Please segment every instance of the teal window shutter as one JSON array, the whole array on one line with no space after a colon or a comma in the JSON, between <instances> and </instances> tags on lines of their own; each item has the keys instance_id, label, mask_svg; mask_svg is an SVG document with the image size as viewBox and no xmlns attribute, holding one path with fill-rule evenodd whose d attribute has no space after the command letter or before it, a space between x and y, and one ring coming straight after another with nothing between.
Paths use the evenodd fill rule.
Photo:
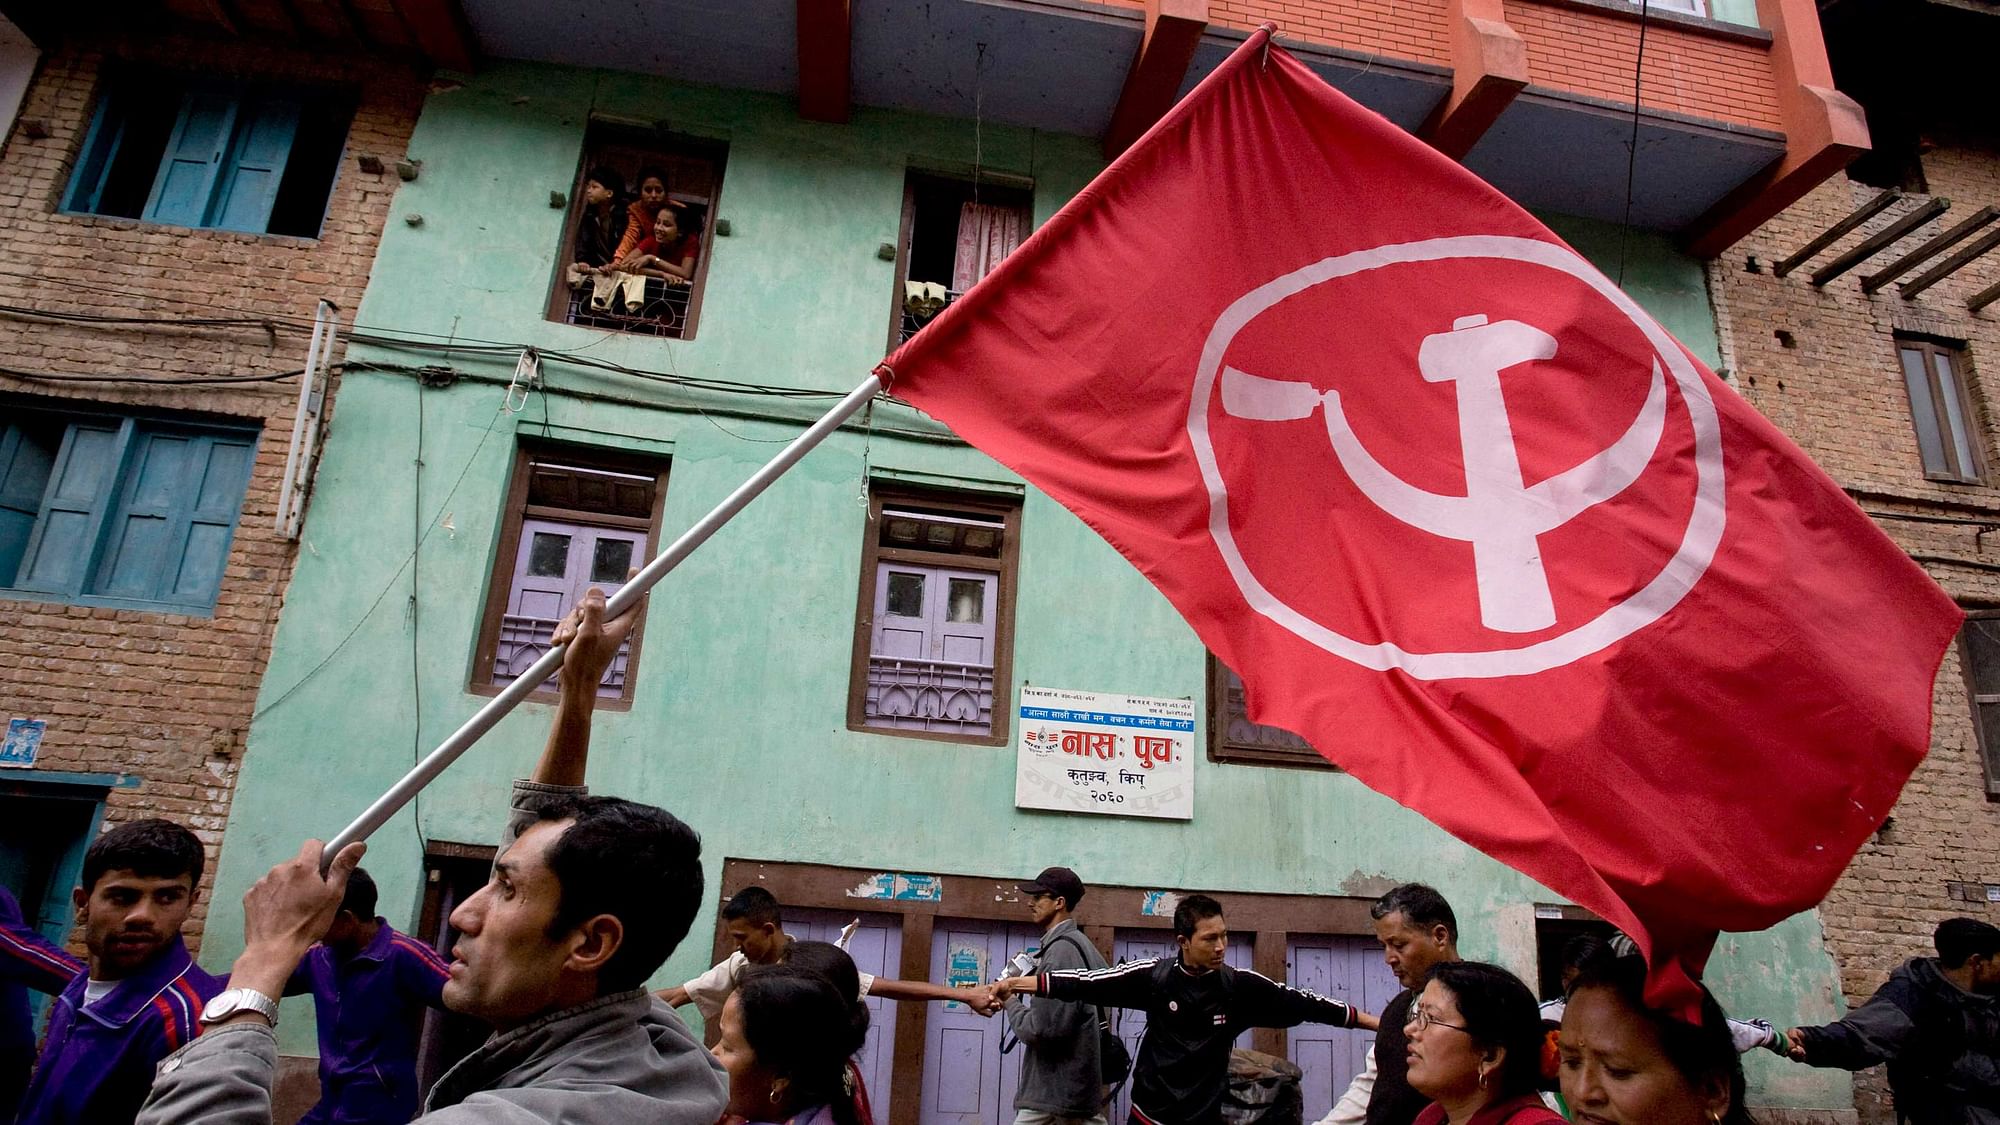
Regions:
<instances>
[{"instance_id":1,"label":"teal window shutter","mask_svg":"<svg viewBox=\"0 0 2000 1125\"><path fill-rule=\"evenodd\" d=\"M0 586L12 586L38 519L61 439L62 426L30 426L11 422L0 429Z\"/></svg>"},{"instance_id":2,"label":"teal window shutter","mask_svg":"<svg viewBox=\"0 0 2000 1125\"><path fill-rule=\"evenodd\" d=\"M50 473L50 481L14 584L21 589L60 594L80 593L101 535L107 503L134 425L128 420L121 423L76 423L69 427Z\"/></svg>"},{"instance_id":3,"label":"teal window shutter","mask_svg":"<svg viewBox=\"0 0 2000 1125\"><path fill-rule=\"evenodd\" d=\"M253 447L246 436L160 431L143 433L134 442L123 487L108 522L107 537L90 594L209 607L217 595L231 537L247 484Z\"/></svg>"},{"instance_id":4,"label":"teal window shutter","mask_svg":"<svg viewBox=\"0 0 2000 1125\"><path fill-rule=\"evenodd\" d=\"M217 197L209 226L262 233L268 228L270 216L300 122L301 104L295 100L275 98L244 103L238 115L239 120L227 158L223 161Z\"/></svg>"},{"instance_id":5,"label":"teal window shutter","mask_svg":"<svg viewBox=\"0 0 2000 1125\"><path fill-rule=\"evenodd\" d=\"M181 111L168 141L143 217L152 221L190 226L203 226L210 207L225 151L229 147L239 107L234 97L198 90L183 95Z\"/></svg>"}]
</instances>

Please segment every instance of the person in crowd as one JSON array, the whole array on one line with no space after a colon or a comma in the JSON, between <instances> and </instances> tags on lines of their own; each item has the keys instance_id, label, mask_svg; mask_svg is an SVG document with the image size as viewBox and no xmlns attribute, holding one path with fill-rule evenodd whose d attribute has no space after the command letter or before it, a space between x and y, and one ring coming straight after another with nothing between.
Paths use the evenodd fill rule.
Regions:
<instances>
[{"instance_id":1,"label":"person in crowd","mask_svg":"<svg viewBox=\"0 0 2000 1125\"><path fill-rule=\"evenodd\" d=\"M1406 1079L1406 1045L1404 1033L1415 998L1435 965L1458 960L1458 927L1452 907L1437 890L1425 884L1409 883L1394 887L1371 906L1371 917L1386 963L1404 988L1386 1006L1380 1017L1381 1028L1360 1072L1319 1125L1411 1125L1429 1100L1410 1086Z\"/></svg>"},{"instance_id":2,"label":"person in crowd","mask_svg":"<svg viewBox=\"0 0 2000 1125\"><path fill-rule=\"evenodd\" d=\"M1015 1125L1105 1125L1106 1088L1100 1058L1099 1010L1088 1004L1043 997L1030 1004L1018 995L1009 995L1004 1006L1009 1025L1020 1042L1024 1054L1015 1101ZM1035 971L1078 972L1107 968L1105 958L1083 935L1071 917L1087 888L1069 867L1051 867L1018 889L1029 897L1030 918L1043 930Z\"/></svg>"},{"instance_id":3,"label":"person in crowd","mask_svg":"<svg viewBox=\"0 0 2000 1125\"><path fill-rule=\"evenodd\" d=\"M1562 951L1561 983L1565 996L1541 1003L1540 1009L1551 1046L1544 1052L1545 1076L1552 1084L1555 1078L1555 1057L1553 1045L1565 1011L1568 990L1579 975L1588 969L1600 967L1621 956L1637 956L1637 950L1626 935L1616 934L1609 938L1591 934L1580 934L1570 939ZM1786 1053L1784 1037L1766 1020L1729 1018L1728 1024L1735 1049L1740 1053L1761 1047L1781 1055Z\"/></svg>"},{"instance_id":4,"label":"person in crowd","mask_svg":"<svg viewBox=\"0 0 2000 1125\"><path fill-rule=\"evenodd\" d=\"M839 946L828 942L803 940L789 943L782 964L820 975L834 985L837 994L852 998L849 1011L854 1033L859 1039L865 1039L870 1021L870 1013L862 997L860 972L847 952ZM859 1125L872 1125L874 1119L866 1085L856 1055L849 1055L846 1082L851 1091L853 1118Z\"/></svg>"},{"instance_id":5,"label":"person in crowd","mask_svg":"<svg viewBox=\"0 0 2000 1125\"><path fill-rule=\"evenodd\" d=\"M415 1068L424 1009L442 1006L442 991L449 978L448 967L433 949L399 932L375 913L378 890L368 872L358 866L350 875L337 913L323 938L311 948L286 991L313 995L318 1029L320 1099L301 1121L304 1125L401 1125L417 1115L420 1092Z\"/></svg>"},{"instance_id":6,"label":"person in crowd","mask_svg":"<svg viewBox=\"0 0 2000 1125\"><path fill-rule=\"evenodd\" d=\"M784 960L794 939L783 931L781 905L767 889L752 886L739 892L724 904L722 915L726 932L736 950L695 979L657 993L671 1008L693 1004L709 1028L715 1027L722 1008L747 969L761 965L774 965ZM909 1002L947 1001L964 1003L987 1016L999 1007L989 987L953 988L928 982L893 980L859 972L859 995Z\"/></svg>"},{"instance_id":7,"label":"person in crowd","mask_svg":"<svg viewBox=\"0 0 2000 1125\"><path fill-rule=\"evenodd\" d=\"M1172 957L1141 960L1097 971L1050 972L1004 978L992 987L1003 1000L1018 992L1075 1002L1146 1010L1148 1026L1132 1071L1132 1125L1213 1125L1220 1122L1232 1040L1245 1029L1255 1027L1285 1028L1308 1022L1373 1030L1376 1020L1344 1003L1280 984L1252 971L1236 970L1225 963L1228 934L1221 904L1209 895L1191 894L1177 903L1173 920L1178 952Z\"/></svg>"},{"instance_id":8,"label":"person in crowd","mask_svg":"<svg viewBox=\"0 0 2000 1125\"><path fill-rule=\"evenodd\" d=\"M197 1035L201 1007L220 990L220 982L195 965L182 939L181 929L193 905L204 866L203 844L187 828L163 819L143 819L119 825L94 840L85 853L81 885L73 895L88 955L87 974L76 976L52 1002L44 1049L19 1111L18 1125L125 1125L135 1119L151 1085L156 1064Z\"/></svg>"},{"instance_id":9,"label":"person in crowd","mask_svg":"<svg viewBox=\"0 0 2000 1125\"><path fill-rule=\"evenodd\" d=\"M13 1122L35 1062L36 1038L27 992L31 989L55 996L84 972L84 965L64 950L45 939L25 918L18 902L10 891L0 886L0 1122Z\"/></svg>"},{"instance_id":10,"label":"person in crowd","mask_svg":"<svg viewBox=\"0 0 2000 1125\"><path fill-rule=\"evenodd\" d=\"M1913 1125L2000 1125L2000 928L1966 916L1943 921L1934 933L1935 957L1914 957L1895 969L1869 1000L1836 1022L1816 1027L1795 1027L1786 1032L1788 1057L1808 1065L1857 1070L1884 1063L1897 1114Z\"/></svg>"},{"instance_id":11,"label":"person in crowd","mask_svg":"<svg viewBox=\"0 0 2000 1125\"><path fill-rule=\"evenodd\" d=\"M554 728L532 779L515 783L509 821L489 883L454 909L449 922L459 933L442 998L447 1009L485 1022L495 1034L438 1081L419 1120L429 1125L619 1125L637 1120L665 1125L715 1125L728 1099L722 1068L677 1018L641 987L684 937L704 897L699 836L664 809L612 797L588 795L583 786L596 688L639 612L606 623L603 591L592 589L556 629L553 643L566 644ZM245 943L226 992L204 1012L205 1033L166 1061L140 1119L145 1125L268 1125L277 1059L274 997L333 920L364 845L349 845L321 876L322 845L309 840L296 857L275 867L244 895Z\"/></svg>"},{"instance_id":12,"label":"person in crowd","mask_svg":"<svg viewBox=\"0 0 2000 1125\"><path fill-rule=\"evenodd\" d=\"M570 270L573 283L580 281L583 276L600 272L617 258L617 250L629 219L627 212L617 206L623 191L623 179L614 167L598 166L590 171L584 184L582 213L579 220Z\"/></svg>"},{"instance_id":13,"label":"person in crowd","mask_svg":"<svg viewBox=\"0 0 2000 1125\"><path fill-rule=\"evenodd\" d=\"M1564 1118L1545 1107L1538 1092L1541 1069L1541 1023L1532 991L1505 969L1479 962L1451 961L1436 964L1412 1006L1406 1027L1407 1053L1406 1078L1412 1088L1432 1101L1416 1118L1416 1125L1561 1125Z\"/></svg>"},{"instance_id":14,"label":"person in crowd","mask_svg":"<svg viewBox=\"0 0 2000 1125\"><path fill-rule=\"evenodd\" d=\"M1699 1025L1649 1007L1643 996L1646 972L1642 957L1629 955L1585 966L1572 983L1558 1041L1561 1092L1575 1119L1603 1125L1751 1125L1744 1101L1745 1081L1740 1056L1722 1009L1706 988L1702 988Z\"/></svg>"},{"instance_id":15,"label":"person in crowd","mask_svg":"<svg viewBox=\"0 0 2000 1125\"><path fill-rule=\"evenodd\" d=\"M658 209L650 234L610 266L613 272L663 279L669 284L682 285L691 284L700 251L700 234L691 230L683 230L681 224L686 221L685 211L678 204L669 203Z\"/></svg>"},{"instance_id":16,"label":"person in crowd","mask_svg":"<svg viewBox=\"0 0 2000 1125\"><path fill-rule=\"evenodd\" d=\"M862 1046L866 1030L865 1016L857 1027L854 1002L825 977L801 967L782 965L749 970L724 1005L715 1056L728 1074L728 1114L748 1122L784 1125L868 1125L855 1117L855 1102L846 1089L849 1060Z\"/></svg>"},{"instance_id":17,"label":"person in crowd","mask_svg":"<svg viewBox=\"0 0 2000 1125\"><path fill-rule=\"evenodd\" d=\"M612 262L624 260L648 237L655 231L657 215L669 203L669 182L665 170L653 165L641 169L636 186L636 195L627 206L624 230L611 257Z\"/></svg>"}]
</instances>

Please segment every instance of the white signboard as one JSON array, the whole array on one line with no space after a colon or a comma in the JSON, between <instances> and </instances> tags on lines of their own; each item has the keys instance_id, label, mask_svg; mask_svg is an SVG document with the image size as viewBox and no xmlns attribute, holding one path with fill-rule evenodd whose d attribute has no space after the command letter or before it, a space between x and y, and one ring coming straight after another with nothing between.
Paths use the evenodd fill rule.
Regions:
<instances>
[{"instance_id":1,"label":"white signboard","mask_svg":"<svg viewBox=\"0 0 2000 1125\"><path fill-rule=\"evenodd\" d=\"M1020 693L1016 791L1016 807L1172 819L1192 819L1196 706L1191 699L1165 699L1023 686Z\"/></svg>"}]
</instances>

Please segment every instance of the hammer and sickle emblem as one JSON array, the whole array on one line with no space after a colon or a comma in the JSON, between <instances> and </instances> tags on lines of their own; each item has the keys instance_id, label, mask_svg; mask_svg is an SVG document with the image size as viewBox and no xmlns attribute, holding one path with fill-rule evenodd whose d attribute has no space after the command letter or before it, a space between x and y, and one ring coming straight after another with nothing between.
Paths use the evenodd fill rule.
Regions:
<instances>
[{"instance_id":1,"label":"hammer and sickle emblem","mask_svg":"<svg viewBox=\"0 0 2000 1125\"><path fill-rule=\"evenodd\" d=\"M1222 374L1221 400L1228 415L1252 421L1303 420L1322 405L1331 445L1342 467L1362 493L1391 517L1434 535L1472 544L1482 623L1492 630L1524 634L1554 626L1556 616L1537 538L1619 494L1641 476L1662 439L1666 405L1665 379L1658 358L1653 359L1649 393L1635 420L1617 441L1573 468L1528 487L1523 481L1516 444L1502 393L1500 372L1524 362L1553 358L1558 344L1548 333L1518 321L1489 322L1484 314L1457 318L1449 332L1430 335L1419 346L1419 370L1428 382L1455 382L1466 495L1445 495L1416 487L1387 470L1361 443L1345 416L1338 390L1318 391L1310 382L1269 379L1226 366Z\"/></svg>"}]
</instances>

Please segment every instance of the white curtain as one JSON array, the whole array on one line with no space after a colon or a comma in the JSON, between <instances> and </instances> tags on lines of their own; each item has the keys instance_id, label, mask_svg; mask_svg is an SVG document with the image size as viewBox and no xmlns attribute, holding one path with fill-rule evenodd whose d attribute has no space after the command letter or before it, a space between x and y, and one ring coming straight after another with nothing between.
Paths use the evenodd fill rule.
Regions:
<instances>
[{"instance_id":1,"label":"white curtain","mask_svg":"<svg viewBox=\"0 0 2000 1125\"><path fill-rule=\"evenodd\" d=\"M967 202L962 206L958 232L951 290L963 293L988 273L1023 241L1027 232L1027 218L1019 209Z\"/></svg>"}]
</instances>

